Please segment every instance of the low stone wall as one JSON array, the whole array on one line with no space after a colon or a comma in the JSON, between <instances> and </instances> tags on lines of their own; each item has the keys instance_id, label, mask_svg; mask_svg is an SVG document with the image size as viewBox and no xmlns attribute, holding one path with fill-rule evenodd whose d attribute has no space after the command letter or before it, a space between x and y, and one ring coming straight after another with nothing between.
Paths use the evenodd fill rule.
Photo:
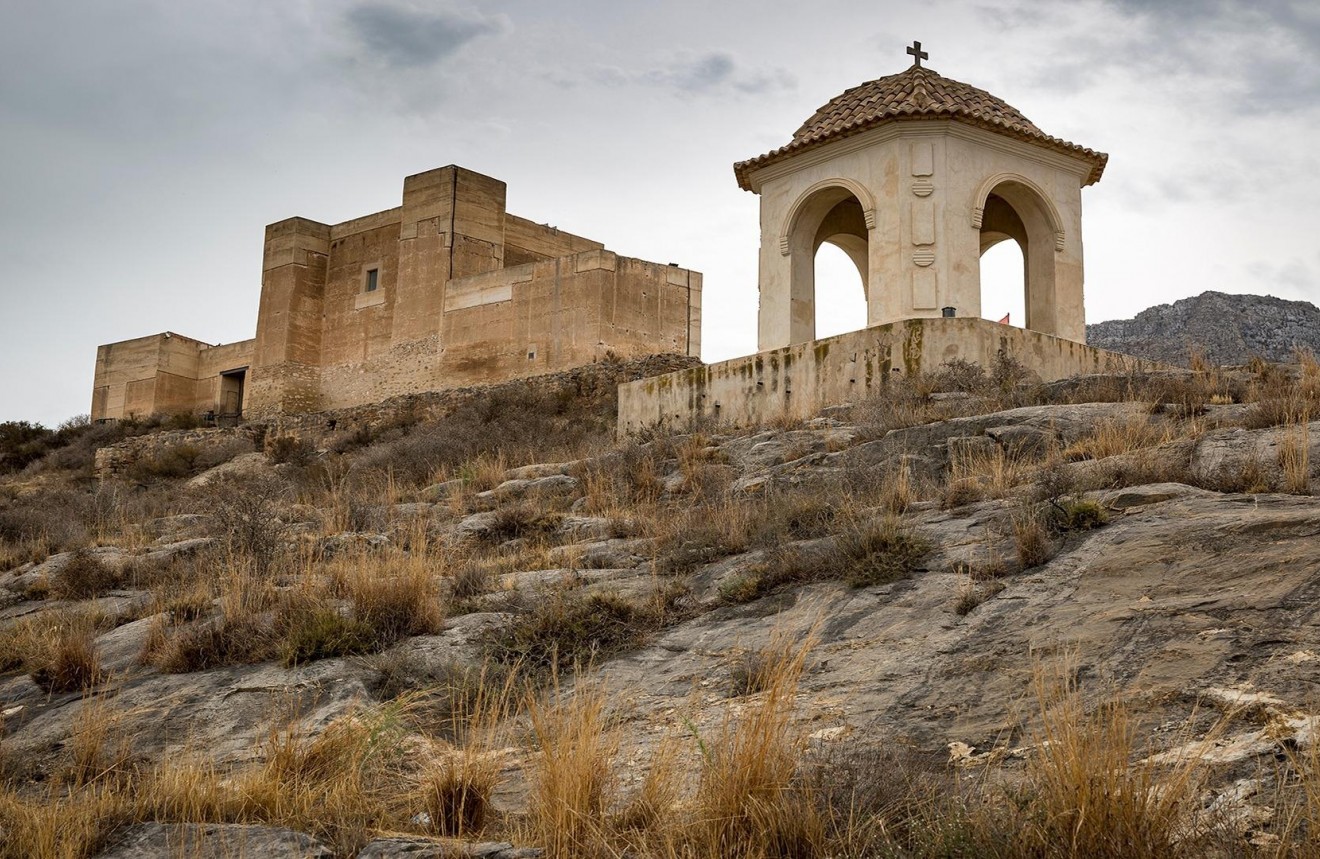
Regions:
<instances>
[{"instance_id":1,"label":"low stone wall","mask_svg":"<svg viewBox=\"0 0 1320 859\"><path fill-rule=\"evenodd\" d=\"M500 383L397 396L376 403L300 415L284 415L270 418L264 422L268 439L290 434L314 441L330 434L403 422L435 420L471 401L506 390L559 393L583 397L613 389L622 383L657 376L678 370L701 366L699 358L680 355L666 354L633 359L599 362L560 372L546 374Z\"/></svg>"},{"instance_id":2,"label":"low stone wall","mask_svg":"<svg viewBox=\"0 0 1320 859\"><path fill-rule=\"evenodd\" d=\"M134 463L186 444L205 450L222 448L246 439L255 451L263 449L274 439L291 435L318 446L331 436L390 425L435 420L470 402L508 389L586 398L612 392L621 383L662 375L677 370L701 366L699 358L669 354L624 360L603 361L565 371L494 384L398 396L377 403L309 414L277 416L249 422L235 428L213 428L156 432L133 437L96 451L96 475L103 479L124 475Z\"/></svg>"},{"instance_id":3,"label":"low stone wall","mask_svg":"<svg viewBox=\"0 0 1320 859\"><path fill-rule=\"evenodd\" d=\"M683 428L700 421L729 426L749 426L784 418L805 420L829 406L857 402L879 393L890 376L920 374L956 358L990 367L1001 352L1016 359L1046 382L1079 374L1167 370L1163 365L1028 330L972 318L932 318L898 322L620 385L617 432L622 437L653 427Z\"/></svg>"},{"instance_id":4,"label":"low stone wall","mask_svg":"<svg viewBox=\"0 0 1320 859\"><path fill-rule=\"evenodd\" d=\"M266 429L262 424L250 424L235 428L207 428L151 432L131 437L96 451L94 469L99 480L122 476L136 463L158 457L170 450L187 445L195 449L202 455L228 450L242 443L249 445L248 450L260 449Z\"/></svg>"}]
</instances>

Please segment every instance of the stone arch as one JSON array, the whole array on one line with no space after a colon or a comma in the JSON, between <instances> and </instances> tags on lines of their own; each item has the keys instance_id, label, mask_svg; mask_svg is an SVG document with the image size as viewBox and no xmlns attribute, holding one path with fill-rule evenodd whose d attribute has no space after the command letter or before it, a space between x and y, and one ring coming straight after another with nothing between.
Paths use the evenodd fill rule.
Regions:
<instances>
[{"instance_id":1,"label":"stone arch","mask_svg":"<svg viewBox=\"0 0 1320 859\"><path fill-rule=\"evenodd\" d=\"M1056 208L1038 186L1023 177L1012 174L1000 174L988 180L978 189L973 221L980 234L979 254L983 255L988 249L1005 240L1015 240L1023 254L1025 327L1046 334L1057 334L1060 327L1056 256L1063 246L1062 222Z\"/></svg>"},{"instance_id":2,"label":"stone arch","mask_svg":"<svg viewBox=\"0 0 1320 859\"><path fill-rule=\"evenodd\" d=\"M1053 244L1056 251L1063 251L1065 236L1062 217L1049 196L1040 186L1026 177L1016 173L999 173L988 178L979 186L972 202L972 227L981 229L986 204L990 194L999 186L1011 183L1020 186L1033 194L1049 224L1049 228L1054 238Z\"/></svg>"},{"instance_id":3,"label":"stone arch","mask_svg":"<svg viewBox=\"0 0 1320 859\"><path fill-rule=\"evenodd\" d=\"M780 253L789 257L790 325L790 344L815 340L815 256L822 244L830 243L844 251L858 269L869 312L872 285L870 275L870 235L875 223L874 205L869 191L851 180L839 179L817 183L802 194L789 210L780 239Z\"/></svg>"}]
</instances>

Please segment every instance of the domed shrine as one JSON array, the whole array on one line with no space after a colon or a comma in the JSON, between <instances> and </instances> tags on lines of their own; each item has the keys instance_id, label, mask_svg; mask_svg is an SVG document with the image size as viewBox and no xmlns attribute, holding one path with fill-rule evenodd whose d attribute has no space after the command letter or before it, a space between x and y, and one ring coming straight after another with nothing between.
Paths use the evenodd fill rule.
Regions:
<instances>
[{"instance_id":1,"label":"domed shrine","mask_svg":"<svg viewBox=\"0 0 1320 859\"><path fill-rule=\"evenodd\" d=\"M867 325L950 314L980 316L980 254L1008 238L1020 243L1025 261L1026 328L1080 342L1085 340L1081 214L1081 189L1100 180L1108 156L1047 134L1015 108L986 91L943 76L920 62L927 56L918 43L907 50L916 60L906 71L861 84L831 99L804 122L786 145L733 167L740 187L759 194L761 227L759 349L766 350L815 339L814 259L822 242L837 245L855 262L867 294Z\"/></svg>"}]
</instances>

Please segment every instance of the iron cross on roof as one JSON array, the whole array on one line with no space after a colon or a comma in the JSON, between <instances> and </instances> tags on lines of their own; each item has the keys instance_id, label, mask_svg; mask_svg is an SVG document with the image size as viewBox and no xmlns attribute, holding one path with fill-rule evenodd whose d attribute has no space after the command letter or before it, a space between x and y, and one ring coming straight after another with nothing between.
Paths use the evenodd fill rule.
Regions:
<instances>
[{"instance_id":1,"label":"iron cross on roof","mask_svg":"<svg viewBox=\"0 0 1320 859\"><path fill-rule=\"evenodd\" d=\"M921 41L914 41L913 45L905 49L906 53L914 57L914 65L920 67L923 59L929 59L929 52L921 51Z\"/></svg>"}]
</instances>

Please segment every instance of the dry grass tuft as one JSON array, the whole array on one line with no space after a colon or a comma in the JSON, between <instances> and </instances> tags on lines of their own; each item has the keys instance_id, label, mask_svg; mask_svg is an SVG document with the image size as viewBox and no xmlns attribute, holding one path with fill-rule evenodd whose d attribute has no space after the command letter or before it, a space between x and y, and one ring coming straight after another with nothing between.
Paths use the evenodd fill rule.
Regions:
<instances>
[{"instance_id":1,"label":"dry grass tuft","mask_svg":"<svg viewBox=\"0 0 1320 859\"><path fill-rule=\"evenodd\" d=\"M486 665L466 688L471 694L450 698L451 710L446 727L451 728L456 747L440 756L436 761L424 769L419 779L421 802L430 820L429 828L437 834L454 837L471 836L481 832L486 824L490 803L501 773L502 757L499 741L504 724L511 714L516 672L503 673Z\"/></svg>"},{"instance_id":2,"label":"dry grass tuft","mask_svg":"<svg viewBox=\"0 0 1320 859\"><path fill-rule=\"evenodd\" d=\"M106 680L94 643L97 632L95 621L85 616L69 615L64 623L48 628L45 640L27 663L32 680L48 693L67 693L87 690Z\"/></svg>"},{"instance_id":3,"label":"dry grass tuft","mask_svg":"<svg viewBox=\"0 0 1320 859\"><path fill-rule=\"evenodd\" d=\"M959 583L953 608L955 613L960 616L966 616L982 604L1004 590L1006 586L1004 582L997 579L992 579L979 580L969 575L962 579Z\"/></svg>"},{"instance_id":4,"label":"dry grass tuft","mask_svg":"<svg viewBox=\"0 0 1320 859\"><path fill-rule=\"evenodd\" d=\"M49 584L49 594L52 598L66 600L91 599L119 587L119 577L117 573L97 557L83 548L75 551L65 564L52 578Z\"/></svg>"},{"instance_id":5,"label":"dry grass tuft","mask_svg":"<svg viewBox=\"0 0 1320 859\"><path fill-rule=\"evenodd\" d=\"M783 628L775 628L767 644L757 649L740 651L736 654L730 671L731 693L734 697L758 694L769 690L774 684L800 657L797 636Z\"/></svg>"},{"instance_id":6,"label":"dry grass tuft","mask_svg":"<svg viewBox=\"0 0 1320 859\"><path fill-rule=\"evenodd\" d=\"M1012 518L1012 529L1018 560L1023 569L1029 569L1044 564L1054 557L1056 550L1055 542L1051 534L1048 525L1036 507L1023 505L1014 511Z\"/></svg>"},{"instance_id":7,"label":"dry grass tuft","mask_svg":"<svg viewBox=\"0 0 1320 859\"><path fill-rule=\"evenodd\" d=\"M1173 439L1170 426L1153 423L1149 418L1135 418L1124 420L1114 419L1099 422L1090 434L1074 442L1063 450L1062 456L1065 461L1096 460L1157 446Z\"/></svg>"},{"instance_id":8,"label":"dry grass tuft","mask_svg":"<svg viewBox=\"0 0 1320 859\"><path fill-rule=\"evenodd\" d=\"M962 484L955 493L965 495L970 500L1005 497L1028 478L1035 465L1034 458L1022 452L1005 450L997 444L989 449L955 449L951 451L950 460L949 483L950 489L946 491L945 507L953 507L968 501L959 499L951 502L949 495L955 492L952 487Z\"/></svg>"},{"instance_id":9,"label":"dry grass tuft","mask_svg":"<svg viewBox=\"0 0 1320 859\"><path fill-rule=\"evenodd\" d=\"M1309 456L1310 442L1309 413L1303 412L1297 424L1286 429L1278 450L1278 460L1283 480L1283 490L1289 493L1303 495L1310 494L1310 463Z\"/></svg>"},{"instance_id":10,"label":"dry grass tuft","mask_svg":"<svg viewBox=\"0 0 1320 859\"><path fill-rule=\"evenodd\" d=\"M1038 667L1035 674L1035 694L1042 720L1034 735L1036 751L1029 762L1026 819L1017 836L1019 855L1094 857L1101 859L1157 859L1204 855L1206 827L1197 821L1204 766L1190 752L1162 764L1137 760L1136 726L1123 702L1113 700L1088 710L1074 678Z\"/></svg>"},{"instance_id":11,"label":"dry grass tuft","mask_svg":"<svg viewBox=\"0 0 1320 859\"><path fill-rule=\"evenodd\" d=\"M759 699L734 716L731 712L715 737L702 744L703 757L700 783L694 800L693 823L688 835L692 855L716 857L807 857L824 855L825 825L797 774L806 738L790 724L805 657L817 641L814 628L796 650L786 651L763 678L765 689Z\"/></svg>"},{"instance_id":12,"label":"dry grass tuft","mask_svg":"<svg viewBox=\"0 0 1320 859\"><path fill-rule=\"evenodd\" d=\"M568 693L562 692L556 679L546 698L531 701L528 712L539 751L527 776L531 790L529 820L536 842L545 849L548 859L585 859L610 855L604 814L610 805L615 782L611 766L619 745L617 735L607 719L608 696L603 685L580 679Z\"/></svg>"}]
</instances>

